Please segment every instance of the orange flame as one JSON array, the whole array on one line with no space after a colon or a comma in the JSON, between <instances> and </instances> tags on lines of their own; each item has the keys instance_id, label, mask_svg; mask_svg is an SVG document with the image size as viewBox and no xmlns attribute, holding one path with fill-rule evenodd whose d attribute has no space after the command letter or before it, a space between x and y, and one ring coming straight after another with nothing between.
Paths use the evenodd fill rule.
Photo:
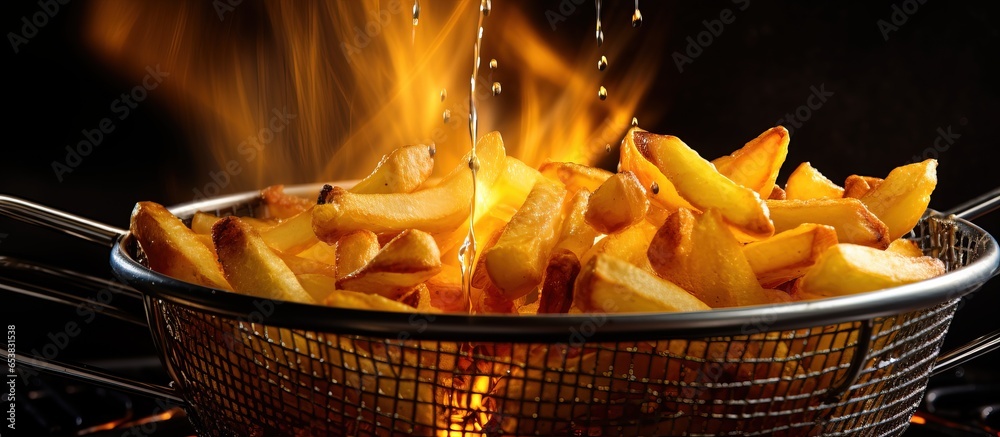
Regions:
<instances>
[{"instance_id":1,"label":"orange flame","mask_svg":"<svg viewBox=\"0 0 1000 437\"><path fill-rule=\"evenodd\" d=\"M472 145L468 132L468 98L479 1L422 2L418 26L413 27L409 1L277 2L243 2L233 6L224 1L138 2L102 0L90 4L85 37L98 54L118 69L140 78L146 67L160 65L169 75L155 97L166 101L186 129L200 167L203 181L173 181L179 190L190 192L192 186L226 172L226 177L214 177L220 192L234 192L279 183L296 183L364 177L383 154L403 144L436 143L438 152L437 175L449 171ZM624 59L625 47L638 47L655 52L657 43L648 33L635 32L626 24L599 49L590 31L568 37L534 23L542 21L521 9L530 3L494 1L491 15L486 17L478 98L480 134L499 129L510 154L534 166L547 159L593 163L604 156L606 144L617 145L656 74L648 59ZM608 72L597 71L597 61L604 54L611 60ZM596 98L600 84L611 90L606 102ZM568 19L593 20L593 11L583 11ZM502 83L502 93L494 97L490 92L493 80ZM575 47L558 47L552 41L558 36ZM496 71L488 67L491 58L499 60ZM446 124L441 114L447 109L452 115ZM616 68L628 74L609 75Z\"/></svg>"}]
</instances>

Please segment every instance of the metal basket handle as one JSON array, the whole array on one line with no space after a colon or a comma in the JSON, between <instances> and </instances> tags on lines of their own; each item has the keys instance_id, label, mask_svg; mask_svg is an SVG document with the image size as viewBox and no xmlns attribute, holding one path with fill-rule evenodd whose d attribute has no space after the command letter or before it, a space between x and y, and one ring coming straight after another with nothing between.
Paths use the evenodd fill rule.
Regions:
<instances>
[{"instance_id":1,"label":"metal basket handle","mask_svg":"<svg viewBox=\"0 0 1000 437\"><path fill-rule=\"evenodd\" d=\"M9 257L0 257L0 289L65 305L88 309L96 314L105 315L133 324L147 327L145 317L135 314L141 314L143 295L139 292L118 282L94 277L73 271ZM56 230L85 240L110 246L127 233L124 230L35 203L0 194L0 214L32 224ZM184 402L178 391L172 387L115 376L96 368L59 362L16 352L16 361L32 369L68 376L128 392L154 396L180 403ZM117 299L118 305L113 305L84 295L103 292L122 297ZM8 351L2 350L0 356L5 362L8 357ZM121 305L122 299L129 303Z\"/></svg>"}]
</instances>

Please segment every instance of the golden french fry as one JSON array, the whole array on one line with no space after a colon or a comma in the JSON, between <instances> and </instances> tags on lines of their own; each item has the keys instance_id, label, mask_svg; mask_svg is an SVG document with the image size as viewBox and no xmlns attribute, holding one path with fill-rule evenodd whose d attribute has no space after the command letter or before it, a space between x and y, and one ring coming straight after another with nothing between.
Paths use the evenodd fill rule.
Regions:
<instances>
[{"instance_id":1,"label":"golden french fry","mask_svg":"<svg viewBox=\"0 0 1000 437\"><path fill-rule=\"evenodd\" d=\"M843 197L848 198L861 198L871 190L882 184L882 179L873 177L856 175L851 175L846 178L844 185L844 192Z\"/></svg>"},{"instance_id":2,"label":"golden french fry","mask_svg":"<svg viewBox=\"0 0 1000 437\"><path fill-rule=\"evenodd\" d=\"M563 249L571 251L579 258L589 249L593 246L595 239L600 233L586 222L585 216L591 195L590 191L586 189L579 189L564 206L564 217L561 230L554 250Z\"/></svg>"},{"instance_id":3,"label":"golden french fry","mask_svg":"<svg viewBox=\"0 0 1000 437\"><path fill-rule=\"evenodd\" d=\"M542 164L539 168L540 173L544 176L563 183L570 194L582 189L586 189L593 192L609 178L614 174L602 169L574 163L570 162L547 162Z\"/></svg>"},{"instance_id":4,"label":"golden french fry","mask_svg":"<svg viewBox=\"0 0 1000 437\"><path fill-rule=\"evenodd\" d=\"M379 311L388 311L412 313L418 312L418 309L401 302L396 301L377 294L371 294L346 290L333 289L322 302L327 306L349 309L353 309ZM433 312L433 310L428 310L420 312Z\"/></svg>"},{"instance_id":5,"label":"golden french fry","mask_svg":"<svg viewBox=\"0 0 1000 437\"><path fill-rule=\"evenodd\" d=\"M363 179L350 189L351 193L364 194L409 193L419 188L430 175L433 169L435 150L434 146L418 145L411 145L397 148L383 157L373 172Z\"/></svg>"},{"instance_id":6,"label":"golden french fry","mask_svg":"<svg viewBox=\"0 0 1000 437\"><path fill-rule=\"evenodd\" d=\"M904 256L913 257L919 257L925 255L919 246L915 241L903 239L899 239L893 240L885 250L894 253Z\"/></svg>"},{"instance_id":7,"label":"golden french fry","mask_svg":"<svg viewBox=\"0 0 1000 437\"><path fill-rule=\"evenodd\" d=\"M888 227L860 201L852 198L832 199L821 199L797 200L768 200L767 204L776 232L782 232L806 223L812 223L828 225L836 229L839 242L865 245L881 249L886 248L890 242Z\"/></svg>"},{"instance_id":8,"label":"golden french fry","mask_svg":"<svg viewBox=\"0 0 1000 437\"><path fill-rule=\"evenodd\" d=\"M777 126L767 130L741 148L730 155L728 159L718 159L712 162L718 171L733 181L757 192L761 198L768 198L772 191L780 169L788 153L789 135L784 126Z\"/></svg>"},{"instance_id":9,"label":"golden french fry","mask_svg":"<svg viewBox=\"0 0 1000 437\"><path fill-rule=\"evenodd\" d=\"M349 233L343 236L337 241L336 252L337 279L341 279L346 276L366 266L378 254L380 247L377 235L367 230L357 230Z\"/></svg>"},{"instance_id":10,"label":"golden french fry","mask_svg":"<svg viewBox=\"0 0 1000 437\"><path fill-rule=\"evenodd\" d=\"M620 232L606 236L594 244L581 258L581 265L586 265L596 254L606 254L626 261L650 273L655 273L650 264L646 252L653 237L657 230L656 226L646 221L640 222Z\"/></svg>"},{"instance_id":11,"label":"golden french fry","mask_svg":"<svg viewBox=\"0 0 1000 437\"><path fill-rule=\"evenodd\" d=\"M867 208L883 221L889 229L889 240L895 240L911 231L925 211L930 201L930 196L937 184L937 177L936 173L937 161L932 158L921 162L898 167L891 171L884 181L860 198Z\"/></svg>"},{"instance_id":12,"label":"golden french fry","mask_svg":"<svg viewBox=\"0 0 1000 437\"><path fill-rule=\"evenodd\" d=\"M191 219L191 230L197 234L202 235L211 235L212 226L221 218L215 215L199 211L194 214ZM259 232L264 232L279 223L273 219L259 219L251 217L241 217L244 222L250 225Z\"/></svg>"},{"instance_id":13,"label":"golden french fry","mask_svg":"<svg viewBox=\"0 0 1000 437\"><path fill-rule=\"evenodd\" d=\"M620 151L620 171L631 171L636 175L643 187L647 188L646 193L652 203L668 211L672 211L678 208L695 209L688 201L679 194L677 190L667 177L652 163L644 156L647 143L642 142L643 150L639 149L635 139L637 133L646 131L633 126L627 133L621 144Z\"/></svg>"},{"instance_id":14,"label":"golden french fry","mask_svg":"<svg viewBox=\"0 0 1000 437\"><path fill-rule=\"evenodd\" d=\"M441 271L440 253L432 236L422 231L413 229L404 231L382 248L367 265L339 279L337 283L338 289L349 290L381 295L392 300Z\"/></svg>"},{"instance_id":15,"label":"golden french fry","mask_svg":"<svg viewBox=\"0 0 1000 437\"><path fill-rule=\"evenodd\" d=\"M488 207L491 211L496 208L505 208L513 211L521 206L538 178L543 177L540 172L516 158L509 156L505 156L503 173L497 178L494 189L490 190L490 202ZM510 214L505 218L509 220Z\"/></svg>"},{"instance_id":16,"label":"golden french fry","mask_svg":"<svg viewBox=\"0 0 1000 437\"><path fill-rule=\"evenodd\" d=\"M309 248L319 242L312 228L312 218L314 206L295 215L268 229L260 231L260 235L269 247L285 254L296 254L304 250Z\"/></svg>"},{"instance_id":17,"label":"golden french fry","mask_svg":"<svg viewBox=\"0 0 1000 437\"><path fill-rule=\"evenodd\" d=\"M295 275L310 274L316 274L325 275L330 277L336 279L336 265L322 262L294 255L283 254L279 252L274 252L288 267Z\"/></svg>"},{"instance_id":18,"label":"golden french fry","mask_svg":"<svg viewBox=\"0 0 1000 437\"><path fill-rule=\"evenodd\" d=\"M764 287L774 287L792 279L802 276L824 251L838 242L836 231L832 226L808 223L779 233L768 239L748 244L743 247L743 252L759 282Z\"/></svg>"},{"instance_id":19,"label":"golden french fry","mask_svg":"<svg viewBox=\"0 0 1000 437\"><path fill-rule=\"evenodd\" d=\"M582 269L574 285L574 304L584 311L608 313L697 311L711 309L708 305L678 286L669 281L653 276L628 262L606 254L598 254Z\"/></svg>"},{"instance_id":20,"label":"golden french fry","mask_svg":"<svg viewBox=\"0 0 1000 437\"><path fill-rule=\"evenodd\" d=\"M647 254L651 266L660 276L685 289L700 300L714 308L763 304L773 302L772 296L764 292L742 250L742 246L725 225L719 212L712 209L697 217L686 209L678 209L657 232L650 243Z\"/></svg>"},{"instance_id":21,"label":"golden french fry","mask_svg":"<svg viewBox=\"0 0 1000 437\"><path fill-rule=\"evenodd\" d=\"M323 274L304 273L306 274L296 274L296 277L303 288L317 302L323 302L336 288L336 278Z\"/></svg>"},{"instance_id":22,"label":"golden french fry","mask_svg":"<svg viewBox=\"0 0 1000 437\"><path fill-rule=\"evenodd\" d=\"M440 272L423 283L427 286L430 296L431 306L446 312L467 312L469 304L468 297L462 288L462 279L460 267L455 266L448 264L442 264L442 268Z\"/></svg>"},{"instance_id":23,"label":"golden french fry","mask_svg":"<svg viewBox=\"0 0 1000 437\"><path fill-rule=\"evenodd\" d=\"M919 281L943 274L946 268L939 259L924 256L912 257L858 245L841 243L832 247L822 254L813 266L798 282L798 291L807 296L820 296L824 297L846 295L882 289Z\"/></svg>"},{"instance_id":24,"label":"golden french fry","mask_svg":"<svg viewBox=\"0 0 1000 437\"><path fill-rule=\"evenodd\" d=\"M725 221L748 236L758 238L765 238L771 236L775 230L768 216L768 210L764 202L756 192L732 181L715 170L714 166L676 137L667 135L658 135L636 130L633 135L638 150L669 179L679 194L700 210L717 209Z\"/></svg>"},{"instance_id":25,"label":"golden french fry","mask_svg":"<svg viewBox=\"0 0 1000 437\"><path fill-rule=\"evenodd\" d=\"M464 161L437 186L411 193L369 194L355 194L334 186L326 204L315 206L313 212L313 230L321 240L332 243L348 232L365 229L379 234L415 229L430 233L436 233L453 231L468 220L473 184L472 173ZM493 132L483 136L477 144L478 174L476 179L478 192L481 198L489 198L490 189L503 169L505 154L500 133ZM477 213L484 210L477 205Z\"/></svg>"},{"instance_id":26,"label":"golden french fry","mask_svg":"<svg viewBox=\"0 0 1000 437\"><path fill-rule=\"evenodd\" d=\"M315 199L312 200L286 194L283 185L275 185L264 188L261 192L261 196L267 208L267 215L281 219L286 219L291 217L304 211L313 205Z\"/></svg>"},{"instance_id":27,"label":"golden french fry","mask_svg":"<svg viewBox=\"0 0 1000 437\"><path fill-rule=\"evenodd\" d=\"M615 233L644 219L649 206L649 202L644 190L636 176L630 170L616 174L609 178L594 191L590 198L584 217L587 223L598 231L607 234Z\"/></svg>"},{"instance_id":28,"label":"golden french fry","mask_svg":"<svg viewBox=\"0 0 1000 437\"><path fill-rule=\"evenodd\" d=\"M237 217L227 217L218 221L213 227L212 235L221 264L227 280L237 292L263 298L304 303L317 303L312 297L300 284L292 271L266 244L257 231Z\"/></svg>"},{"instance_id":29,"label":"golden french fry","mask_svg":"<svg viewBox=\"0 0 1000 437\"><path fill-rule=\"evenodd\" d=\"M483 289L492 281L486 267L486 256L481 256L496 245L505 229L506 225L502 227L495 229L484 245L480 246L480 256L477 257L476 263L472 273L471 284L472 287Z\"/></svg>"},{"instance_id":30,"label":"golden french fry","mask_svg":"<svg viewBox=\"0 0 1000 437\"><path fill-rule=\"evenodd\" d=\"M194 232L161 205L151 202L138 202L132 213L130 223L130 231L136 239L146 256L150 268L155 271L187 282L224 290L232 290L226 279L214 253L211 248L202 243Z\"/></svg>"},{"instance_id":31,"label":"golden french fry","mask_svg":"<svg viewBox=\"0 0 1000 437\"><path fill-rule=\"evenodd\" d=\"M544 178L538 180L522 206L507 225L496 244L481 255L485 258L485 267L494 284L510 299L515 299L523 296L541 282L548 254L556 242L558 227L561 222L561 207L566 191L556 183Z\"/></svg>"},{"instance_id":32,"label":"golden french fry","mask_svg":"<svg viewBox=\"0 0 1000 437\"><path fill-rule=\"evenodd\" d=\"M844 189L832 182L816 169L808 162L802 162L789 176L785 188L786 195L788 200L803 200L819 198L840 198L844 197Z\"/></svg>"},{"instance_id":33,"label":"golden french fry","mask_svg":"<svg viewBox=\"0 0 1000 437\"><path fill-rule=\"evenodd\" d=\"M538 301L538 306L535 313L567 313L573 301L573 285L579 273L581 267L578 258L571 251L564 249L555 249L549 258Z\"/></svg>"}]
</instances>

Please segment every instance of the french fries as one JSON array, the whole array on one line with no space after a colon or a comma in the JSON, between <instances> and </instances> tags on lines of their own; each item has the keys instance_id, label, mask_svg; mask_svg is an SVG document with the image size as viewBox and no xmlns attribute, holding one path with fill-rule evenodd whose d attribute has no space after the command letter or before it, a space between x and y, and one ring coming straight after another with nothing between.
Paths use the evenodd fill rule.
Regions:
<instances>
[{"instance_id":1,"label":"french fries","mask_svg":"<svg viewBox=\"0 0 1000 437\"><path fill-rule=\"evenodd\" d=\"M775 229L779 233L793 228L805 223L811 223L829 225L836 229L839 242L865 245L881 249L887 248L891 240L888 227L859 200L851 198L836 199L780 200L768 200L767 203Z\"/></svg>"},{"instance_id":2,"label":"french fries","mask_svg":"<svg viewBox=\"0 0 1000 437\"><path fill-rule=\"evenodd\" d=\"M637 178L633 173L626 171L608 178L590 197L584 217L587 223L600 232L606 234L613 234L644 219L649 206L649 202L642 187Z\"/></svg>"},{"instance_id":3,"label":"french fries","mask_svg":"<svg viewBox=\"0 0 1000 437\"><path fill-rule=\"evenodd\" d=\"M766 240L747 244L743 248L743 252L759 282L763 287L772 288L801 276L814 264L817 258L829 248L838 242L835 228L825 225L806 223L792 229L781 232Z\"/></svg>"},{"instance_id":4,"label":"french fries","mask_svg":"<svg viewBox=\"0 0 1000 437\"><path fill-rule=\"evenodd\" d=\"M232 290L212 250L204 245L189 228L161 205L151 202L138 202L132 212L130 230L138 241L147 259L151 269L187 282L224 290Z\"/></svg>"},{"instance_id":5,"label":"french fries","mask_svg":"<svg viewBox=\"0 0 1000 437\"><path fill-rule=\"evenodd\" d=\"M921 162L899 167L891 171L884 181L861 197L861 201L878 217L885 223L889 230L889 240L894 240L909 232L917 223L929 204L930 196L937 183L936 169L938 161L931 159Z\"/></svg>"},{"instance_id":6,"label":"french fries","mask_svg":"<svg viewBox=\"0 0 1000 437\"><path fill-rule=\"evenodd\" d=\"M938 259L924 256L914 257L852 244L837 244L819 257L814 267L807 272L798 283L796 291L806 296L837 296L865 292L907 284L943 274L945 270L943 263Z\"/></svg>"},{"instance_id":7,"label":"french fries","mask_svg":"<svg viewBox=\"0 0 1000 437\"><path fill-rule=\"evenodd\" d=\"M213 227L212 236L226 278L236 292L264 298L304 303L317 303L301 285L290 268L266 244L256 231L237 217L227 217L218 221Z\"/></svg>"},{"instance_id":8,"label":"french fries","mask_svg":"<svg viewBox=\"0 0 1000 437\"><path fill-rule=\"evenodd\" d=\"M421 186L430 175L434 166L434 157L436 150L433 146L413 145L398 148L384 156L371 174L357 183L349 190L353 193L364 194L410 193Z\"/></svg>"},{"instance_id":9,"label":"french fries","mask_svg":"<svg viewBox=\"0 0 1000 437\"><path fill-rule=\"evenodd\" d=\"M574 301L577 307L587 312L617 313L640 312L671 312L709 310L709 306L682 288L668 281L656 277L625 261L606 254L598 254L581 270L574 287Z\"/></svg>"},{"instance_id":10,"label":"french fries","mask_svg":"<svg viewBox=\"0 0 1000 437\"><path fill-rule=\"evenodd\" d=\"M440 252L430 234L414 229L404 231L388 243L363 267L338 279L337 286L341 289L377 294L394 299L437 274L441 269Z\"/></svg>"},{"instance_id":11,"label":"french fries","mask_svg":"<svg viewBox=\"0 0 1000 437\"><path fill-rule=\"evenodd\" d=\"M802 200L822 198L834 199L844 197L844 189L834 183L817 170L808 162L803 162L790 174L785 186L786 198L789 200Z\"/></svg>"},{"instance_id":12,"label":"french fries","mask_svg":"<svg viewBox=\"0 0 1000 437\"><path fill-rule=\"evenodd\" d=\"M723 159L712 161L718 171L733 181L755 191L764 199L768 198L774 189L779 170L784 161L788 151L789 135L786 129L780 125L769 129L737 151Z\"/></svg>"}]
</instances>

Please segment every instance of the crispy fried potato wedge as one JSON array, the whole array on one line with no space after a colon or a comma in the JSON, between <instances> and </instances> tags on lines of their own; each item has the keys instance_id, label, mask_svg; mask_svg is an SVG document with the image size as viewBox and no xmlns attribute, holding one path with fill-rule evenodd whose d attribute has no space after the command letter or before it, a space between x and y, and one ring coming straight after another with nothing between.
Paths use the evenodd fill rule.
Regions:
<instances>
[{"instance_id":1,"label":"crispy fried potato wedge","mask_svg":"<svg viewBox=\"0 0 1000 437\"><path fill-rule=\"evenodd\" d=\"M483 252L486 270L495 285L510 299L515 299L523 296L541 282L549 252L555 244L561 219L561 211L562 201L567 191L556 183L546 179L539 179L522 206L507 225L495 245Z\"/></svg>"},{"instance_id":2,"label":"crispy fried potato wedge","mask_svg":"<svg viewBox=\"0 0 1000 437\"><path fill-rule=\"evenodd\" d=\"M374 171L351 188L349 192L361 194L410 193L420 187L433 171L435 150L434 146L418 145L411 145L397 148L382 158Z\"/></svg>"},{"instance_id":3,"label":"crispy fried potato wedge","mask_svg":"<svg viewBox=\"0 0 1000 437\"><path fill-rule=\"evenodd\" d=\"M812 223L828 225L836 229L839 242L864 245L882 249L886 248L890 241L888 227L860 201L852 198L837 199L781 200L768 200L767 203L776 232L782 232L806 223Z\"/></svg>"},{"instance_id":4,"label":"crispy fried potato wedge","mask_svg":"<svg viewBox=\"0 0 1000 437\"><path fill-rule=\"evenodd\" d=\"M586 222L585 216L591 196L590 190L584 189L579 189L564 206L563 221L555 249L565 249L571 251L579 258L589 249L593 246L595 239L600 233Z\"/></svg>"},{"instance_id":5,"label":"crispy fried potato wedge","mask_svg":"<svg viewBox=\"0 0 1000 437\"><path fill-rule=\"evenodd\" d=\"M885 250L894 253L904 256L913 257L919 257L925 255L917 243L911 240L901 239L893 240Z\"/></svg>"},{"instance_id":6,"label":"crispy fried potato wedge","mask_svg":"<svg viewBox=\"0 0 1000 437\"><path fill-rule=\"evenodd\" d=\"M642 131L635 131L633 136L638 150L666 176L677 190L679 194L700 210L717 209L725 221L748 236L758 238L765 238L771 236L775 230L768 216L768 209L764 202L756 192L733 181L716 171L713 165L676 137L667 135L657 135ZM664 188L659 187L661 193Z\"/></svg>"},{"instance_id":7,"label":"crispy fried potato wedge","mask_svg":"<svg viewBox=\"0 0 1000 437\"><path fill-rule=\"evenodd\" d=\"M304 273L306 274L295 274L300 284L310 295L317 302L323 302L336 288L336 278L323 274Z\"/></svg>"},{"instance_id":8,"label":"crispy fried potato wedge","mask_svg":"<svg viewBox=\"0 0 1000 437\"><path fill-rule=\"evenodd\" d=\"M285 254L296 254L314 245L319 242L312 228L312 221L313 207L299 213L268 229L260 231L261 236L269 247Z\"/></svg>"},{"instance_id":9,"label":"crispy fried potato wedge","mask_svg":"<svg viewBox=\"0 0 1000 437\"><path fill-rule=\"evenodd\" d=\"M628 262L606 254L597 254L581 271L574 285L574 303L581 309L587 312L616 313L641 312L671 312L709 310L709 306L679 286L650 274Z\"/></svg>"},{"instance_id":10,"label":"crispy fried potato wedge","mask_svg":"<svg viewBox=\"0 0 1000 437\"><path fill-rule=\"evenodd\" d=\"M933 159L929 159L922 162L901 166L892 170L883 182L863 196L861 200L868 208L872 212L884 222L889 229L889 240L895 240L911 231L925 211L930 201L930 196L937 184L937 177L936 173L937 161Z\"/></svg>"},{"instance_id":11,"label":"crispy fried potato wedge","mask_svg":"<svg viewBox=\"0 0 1000 437\"><path fill-rule=\"evenodd\" d=\"M506 225L494 230L484 245L480 246L480 254L477 258L475 266L473 270L471 281L471 286L482 289L486 287L488 283L492 282L486 267L486 256L481 256L487 252L496 245L505 229Z\"/></svg>"},{"instance_id":12,"label":"crispy fried potato wedge","mask_svg":"<svg viewBox=\"0 0 1000 437\"><path fill-rule=\"evenodd\" d=\"M759 282L763 287L771 288L803 275L815 262L820 255L838 242L836 231L832 226L809 223L779 233L768 239L748 244L743 247L743 252Z\"/></svg>"},{"instance_id":13,"label":"crispy fried potato wedge","mask_svg":"<svg viewBox=\"0 0 1000 437\"><path fill-rule=\"evenodd\" d=\"M300 284L292 271L279 256L272 251L257 232L252 227L236 217L227 217L218 221L213 227L212 235L225 276L236 292L268 299L307 303L317 303L312 297Z\"/></svg>"},{"instance_id":14,"label":"crispy fried potato wedge","mask_svg":"<svg viewBox=\"0 0 1000 437\"><path fill-rule=\"evenodd\" d=\"M780 169L788 153L789 135L786 129L782 126L777 126L769 129L747 143L740 149L729 155L729 159L718 159L712 162L720 173L737 183L757 192L761 198L768 198L772 191Z\"/></svg>"},{"instance_id":15,"label":"crispy fried potato wedge","mask_svg":"<svg viewBox=\"0 0 1000 437\"><path fill-rule=\"evenodd\" d=\"M573 285L580 271L581 267L577 256L571 251L564 249L555 249L549 258L540 292L536 313L567 313L573 301Z\"/></svg>"},{"instance_id":16,"label":"crispy fried potato wedge","mask_svg":"<svg viewBox=\"0 0 1000 437\"><path fill-rule=\"evenodd\" d=\"M367 265L337 280L337 289L349 290L381 295L390 299L395 299L415 286L437 274L441 269L440 253L432 236L422 231L414 229L404 231L382 248Z\"/></svg>"},{"instance_id":17,"label":"crispy fried potato wedge","mask_svg":"<svg viewBox=\"0 0 1000 437\"><path fill-rule=\"evenodd\" d=\"M295 275L310 274L316 274L325 275L330 277L336 279L336 264L329 264L295 255L287 255L279 252L274 252L288 267Z\"/></svg>"},{"instance_id":18,"label":"crispy fried potato wedge","mask_svg":"<svg viewBox=\"0 0 1000 437\"><path fill-rule=\"evenodd\" d=\"M943 274L946 269L940 260L930 257L911 257L859 245L840 243L828 249L799 281L797 291L806 296L839 296L883 289L919 281Z\"/></svg>"},{"instance_id":19,"label":"crispy fried potato wedge","mask_svg":"<svg viewBox=\"0 0 1000 437\"><path fill-rule=\"evenodd\" d=\"M808 162L803 162L790 174L785 186L786 198L789 200L803 200L821 198L840 198L844 197L844 189L839 186L827 178Z\"/></svg>"},{"instance_id":20,"label":"crispy fried potato wedge","mask_svg":"<svg viewBox=\"0 0 1000 437\"><path fill-rule=\"evenodd\" d=\"M636 176L631 171L623 171L607 179L590 197L587 209L584 215L586 222L601 233L612 234L643 220L649 207L649 203L644 190Z\"/></svg>"},{"instance_id":21,"label":"crispy fried potato wedge","mask_svg":"<svg viewBox=\"0 0 1000 437\"><path fill-rule=\"evenodd\" d=\"M845 180L843 197L848 198L860 198L882 183L882 179L873 177L856 175L850 175Z\"/></svg>"},{"instance_id":22,"label":"crispy fried potato wedge","mask_svg":"<svg viewBox=\"0 0 1000 437\"><path fill-rule=\"evenodd\" d=\"M338 308L368 310L377 311L387 311L411 313L417 313L418 309L404 303L395 301L380 295L346 290L333 289L322 302L324 305Z\"/></svg>"},{"instance_id":23,"label":"crispy fried potato wedge","mask_svg":"<svg viewBox=\"0 0 1000 437\"><path fill-rule=\"evenodd\" d=\"M224 290L232 290L226 279L213 251L199 240L196 234L163 206L153 202L138 202L131 215L130 231L146 255L150 268L155 271L187 282Z\"/></svg>"},{"instance_id":24,"label":"crispy fried potato wedge","mask_svg":"<svg viewBox=\"0 0 1000 437\"><path fill-rule=\"evenodd\" d=\"M714 308L753 305L772 303L773 299L764 292L742 250L742 246L729 230L718 211L711 209L696 218L688 209L678 209L657 232L649 246L647 254L651 265L660 276L687 290L694 296Z\"/></svg>"},{"instance_id":25,"label":"crispy fried potato wedge","mask_svg":"<svg viewBox=\"0 0 1000 437\"><path fill-rule=\"evenodd\" d=\"M516 158L508 155L504 161L504 170L496 180L495 188L490 191L490 203L488 208L492 211L497 208L515 210L521 207L538 178L543 177L540 172ZM507 216L508 221L510 216Z\"/></svg>"},{"instance_id":26,"label":"crispy fried potato wedge","mask_svg":"<svg viewBox=\"0 0 1000 437\"><path fill-rule=\"evenodd\" d=\"M620 171L631 171L636 175L643 187L648 187L647 193L651 202L668 211L672 211L678 208L695 209L692 205L679 194L677 190L667 177L652 163L644 155L645 151L639 149L635 139L637 133L646 131L633 126L627 133L621 144L620 151ZM645 147L647 143L641 143Z\"/></svg>"},{"instance_id":27,"label":"crispy fried potato wedge","mask_svg":"<svg viewBox=\"0 0 1000 437\"><path fill-rule=\"evenodd\" d=\"M650 273L655 273L650 264L646 252L653 237L657 231L657 227L646 221L642 221L620 232L606 236L594 244L581 258L581 265L586 265L595 256L599 254L606 254L626 261Z\"/></svg>"},{"instance_id":28,"label":"crispy fried potato wedge","mask_svg":"<svg viewBox=\"0 0 1000 437\"><path fill-rule=\"evenodd\" d=\"M286 219L302 212L309 208L316 202L312 200L284 193L284 185L274 185L264 188L261 192L261 196L267 208L268 215L280 219Z\"/></svg>"},{"instance_id":29,"label":"crispy fried potato wedge","mask_svg":"<svg viewBox=\"0 0 1000 437\"><path fill-rule=\"evenodd\" d=\"M784 200L787 198L787 194L782 188L777 185L774 185L773 189L766 199L771 200Z\"/></svg>"},{"instance_id":30,"label":"crispy fried potato wedge","mask_svg":"<svg viewBox=\"0 0 1000 437\"><path fill-rule=\"evenodd\" d=\"M337 279L341 279L346 276L362 268L371 262L379 252L380 247L377 235L372 232L365 230L357 230L344 235L337 241L336 252Z\"/></svg>"},{"instance_id":31,"label":"crispy fried potato wedge","mask_svg":"<svg viewBox=\"0 0 1000 437\"><path fill-rule=\"evenodd\" d=\"M313 230L321 240L332 243L348 232L364 229L377 233L399 232L408 229L416 229L430 233L437 233L453 231L468 219L473 186L471 173L464 161L437 186L411 193L369 194L359 194L351 193L338 187L334 187L326 204L315 206L313 212ZM477 144L479 167L477 181L480 198L489 198L490 189L503 169L505 154L500 133L492 132L483 136ZM483 209L477 203L477 214Z\"/></svg>"},{"instance_id":32,"label":"crispy fried potato wedge","mask_svg":"<svg viewBox=\"0 0 1000 437\"><path fill-rule=\"evenodd\" d=\"M542 164L539 168L540 173L544 176L563 183L570 194L582 189L586 189L593 192L609 178L614 174L610 172L599 168L570 162L547 162Z\"/></svg>"}]
</instances>

